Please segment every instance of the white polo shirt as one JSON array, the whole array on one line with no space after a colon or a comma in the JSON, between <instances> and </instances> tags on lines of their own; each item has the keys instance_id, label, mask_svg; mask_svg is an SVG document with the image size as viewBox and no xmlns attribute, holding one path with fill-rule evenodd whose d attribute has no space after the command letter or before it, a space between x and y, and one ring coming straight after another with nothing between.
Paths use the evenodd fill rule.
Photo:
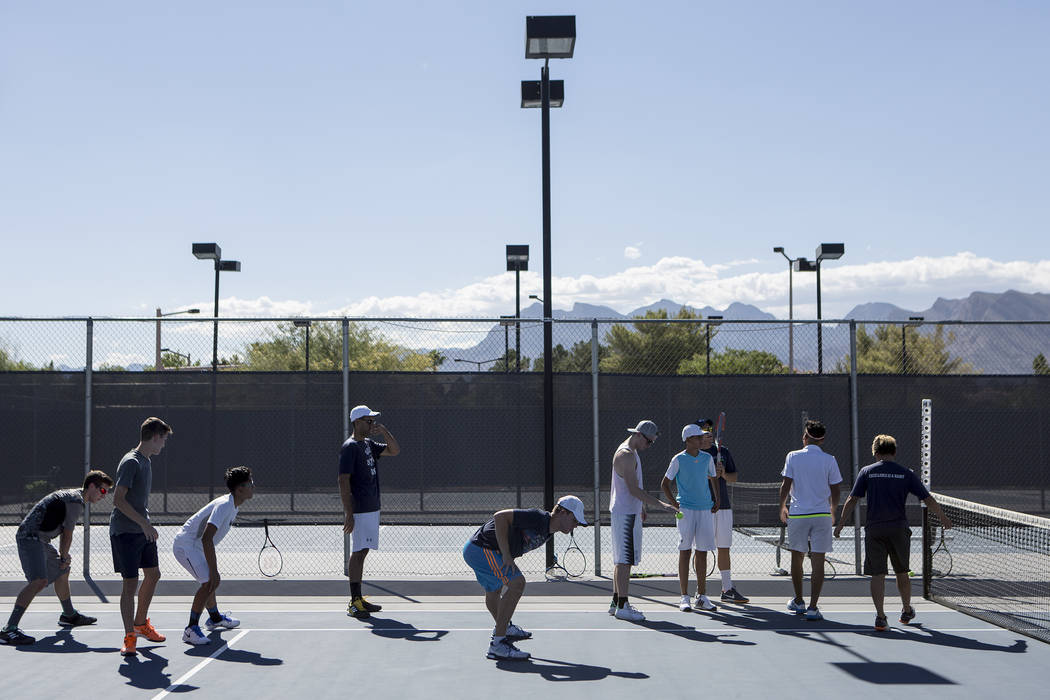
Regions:
<instances>
[{"instance_id":1,"label":"white polo shirt","mask_svg":"<svg viewBox=\"0 0 1050 700\"><path fill-rule=\"evenodd\" d=\"M792 479L789 516L830 513L830 486L841 482L842 478L835 457L824 452L818 445L808 445L802 449L788 453L781 476Z\"/></svg>"},{"instance_id":2,"label":"white polo shirt","mask_svg":"<svg viewBox=\"0 0 1050 700\"><path fill-rule=\"evenodd\" d=\"M176 535L174 546L178 547L203 549L202 538L208 524L213 524L216 528L216 532L213 538L213 544L217 545L229 531L239 509L236 507L233 494L218 497L210 502L187 520L180 532Z\"/></svg>"}]
</instances>

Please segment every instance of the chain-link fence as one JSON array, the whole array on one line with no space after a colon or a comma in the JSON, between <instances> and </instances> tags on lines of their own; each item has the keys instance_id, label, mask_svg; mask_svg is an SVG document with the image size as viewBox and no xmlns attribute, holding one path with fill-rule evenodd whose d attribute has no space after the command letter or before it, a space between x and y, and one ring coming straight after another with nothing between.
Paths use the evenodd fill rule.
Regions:
<instances>
[{"instance_id":1,"label":"chain-link fence","mask_svg":"<svg viewBox=\"0 0 1050 700\"><path fill-rule=\"evenodd\" d=\"M467 575L458 551L473 529L501 508L544 505L543 323L535 319L442 320L420 319L155 319L0 319L0 467L8 485L0 504L0 576L19 575L14 548L2 540L35 501L54 488L76 485L89 465L112 473L121 456L137 442L138 426L147 415L160 415L176 429L164 452L155 458L151 518L174 528L223 489L222 472L231 465L248 464L254 471L258 494L241 509L241 523L257 526L266 517L285 556L285 575L339 575L343 563L342 509L336 484L338 448L348 432L348 407L363 402L377 408L403 447L402 456L380 460L383 500L381 549L368 557L369 574ZM607 508L612 452L639 418L656 420L664 436L643 454L644 486L655 495L669 459L683 447L677 436L683 423L727 412L726 444L732 449L743 482L733 495L737 533L733 570L765 574L776 568L775 489L755 485L778 481L785 453L798 447L804 417L820 418L828 425L827 451L837 456L847 486L857 467L867 463L872 435L885 432L898 436L901 463L917 465L919 400L932 397L939 409L937 490L948 494L1025 512L1045 513L1050 474L1047 453L1050 323L866 322L841 320L781 322L699 319L682 317L623 320L555 320L552 324L554 493L577 493L591 514ZM672 517L655 513L648 524L642 572L675 572L677 538ZM253 575L261 531L241 526L223 542L232 575ZM108 574L108 503L92 512L91 572ZM592 566L611 572L607 527L576 534ZM854 571L856 549L843 542L839 570ZM544 571L543 551L522 559L527 571Z\"/></svg>"}]
</instances>

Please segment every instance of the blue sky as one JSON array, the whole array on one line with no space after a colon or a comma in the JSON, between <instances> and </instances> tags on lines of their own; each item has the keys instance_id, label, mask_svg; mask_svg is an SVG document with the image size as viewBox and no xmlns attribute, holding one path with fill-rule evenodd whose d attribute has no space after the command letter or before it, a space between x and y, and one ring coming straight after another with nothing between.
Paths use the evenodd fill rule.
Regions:
<instances>
[{"instance_id":1,"label":"blue sky","mask_svg":"<svg viewBox=\"0 0 1050 700\"><path fill-rule=\"evenodd\" d=\"M577 14L576 57L552 63L552 78L566 80L566 106L552 114L554 306L565 309L578 300L628 310L664 297L699 306L746 302L787 317L787 264L771 247L809 257L820 241L846 243L846 257L826 264L822 278L826 317L844 314L858 302L885 301L916 309L973 291L1050 291L1050 256L1047 251L1049 132L1050 5L1043 2L664 2L647 11L637 2L214 2L120 2L3 3L0 10L0 315L152 315L155 308L211 307L212 269L189 254L192 241L217 241L244 271L222 276L223 315L351 315L491 316L513 312L513 275L503 272L505 243L530 243L534 260L521 294L540 293L540 114L519 107L519 81L539 78L540 62L524 60L524 17L529 14ZM796 318L814 315L814 276L796 276Z\"/></svg>"}]
</instances>

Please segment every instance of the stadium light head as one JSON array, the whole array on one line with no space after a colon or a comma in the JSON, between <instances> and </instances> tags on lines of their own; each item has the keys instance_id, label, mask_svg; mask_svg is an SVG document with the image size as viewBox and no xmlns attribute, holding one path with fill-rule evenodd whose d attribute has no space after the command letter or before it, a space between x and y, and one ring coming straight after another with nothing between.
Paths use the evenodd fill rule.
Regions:
<instances>
[{"instance_id":1,"label":"stadium light head","mask_svg":"<svg viewBox=\"0 0 1050 700\"><path fill-rule=\"evenodd\" d=\"M238 272L241 271L241 265L240 261L224 260L219 262L219 270L222 271Z\"/></svg>"},{"instance_id":2,"label":"stadium light head","mask_svg":"<svg viewBox=\"0 0 1050 700\"><path fill-rule=\"evenodd\" d=\"M538 108L542 107L541 85L540 81L521 81L521 108ZM551 108L559 108L563 106L564 100L564 80L549 80L550 92L549 100Z\"/></svg>"},{"instance_id":3,"label":"stadium light head","mask_svg":"<svg viewBox=\"0 0 1050 700\"><path fill-rule=\"evenodd\" d=\"M529 259L529 245L512 245L508 244L506 247L506 253L507 271L527 271Z\"/></svg>"},{"instance_id":4,"label":"stadium light head","mask_svg":"<svg viewBox=\"0 0 1050 700\"><path fill-rule=\"evenodd\" d=\"M810 261L807 258L801 257L794 261L793 266L794 271L807 272L815 272L818 266L816 262Z\"/></svg>"},{"instance_id":5,"label":"stadium light head","mask_svg":"<svg viewBox=\"0 0 1050 700\"><path fill-rule=\"evenodd\" d=\"M816 249L815 253L817 262L827 259L837 259L843 256L844 252L844 244L840 243L821 243Z\"/></svg>"},{"instance_id":6,"label":"stadium light head","mask_svg":"<svg viewBox=\"0 0 1050 700\"><path fill-rule=\"evenodd\" d=\"M562 16L526 16L526 35L525 58L532 59L572 58L576 36L575 15L566 15Z\"/></svg>"},{"instance_id":7,"label":"stadium light head","mask_svg":"<svg viewBox=\"0 0 1050 700\"><path fill-rule=\"evenodd\" d=\"M192 252L195 257L199 259L212 259L217 260L221 259L221 249L219 245L215 243L192 243Z\"/></svg>"}]
</instances>

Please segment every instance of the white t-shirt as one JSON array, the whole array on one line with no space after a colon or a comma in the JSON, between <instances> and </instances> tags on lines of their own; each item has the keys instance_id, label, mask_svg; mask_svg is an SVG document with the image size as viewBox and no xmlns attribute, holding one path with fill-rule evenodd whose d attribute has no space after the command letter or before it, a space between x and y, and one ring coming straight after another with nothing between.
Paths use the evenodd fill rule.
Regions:
<instances>
[{"instance_id":1,"label":"white t-shirt","mask_svg":"<svg viewBox=\"0 0 1050 700\"><path fill-rule=\"evenodd\" d=\"M217 498L207 504L188 519L176 537L173 545L184 548L189 547L202 548L202 538L208 524L213 524L217 530L213 538L213 543L218 544L228 532L238 512L232 493Z\"/></svg>"},{"instance_id":2,"label":"white t-shirt","mask_svg":"<svg viewBox=\"0 0 1050 700\"><path fill-rule=\"evenodd\" d=\"M830 509L830 485L841 483L842 479L835 457L826 453L817 445L808 445L802 449L788 453L781 475L792 479L789 515L804 515L822 513L828 513Z\"/></svg>"},{"instance_id":3,"label":"white t-shirt","mask_svg":"<svg viewBox=\"0 0 1050 700\"><path fill-rule=\"evenodd\" d=\"M619 475L613 465L610 501L610 512L616 514L640 514L643 509L642 501L631 494L623 477ZM638 488L642 489L642 470L640 458L636 450L626 449L635 456L635 471ZM615 456L620 454L621 447L617 451Z\"/></svg>"}]
</instances>

